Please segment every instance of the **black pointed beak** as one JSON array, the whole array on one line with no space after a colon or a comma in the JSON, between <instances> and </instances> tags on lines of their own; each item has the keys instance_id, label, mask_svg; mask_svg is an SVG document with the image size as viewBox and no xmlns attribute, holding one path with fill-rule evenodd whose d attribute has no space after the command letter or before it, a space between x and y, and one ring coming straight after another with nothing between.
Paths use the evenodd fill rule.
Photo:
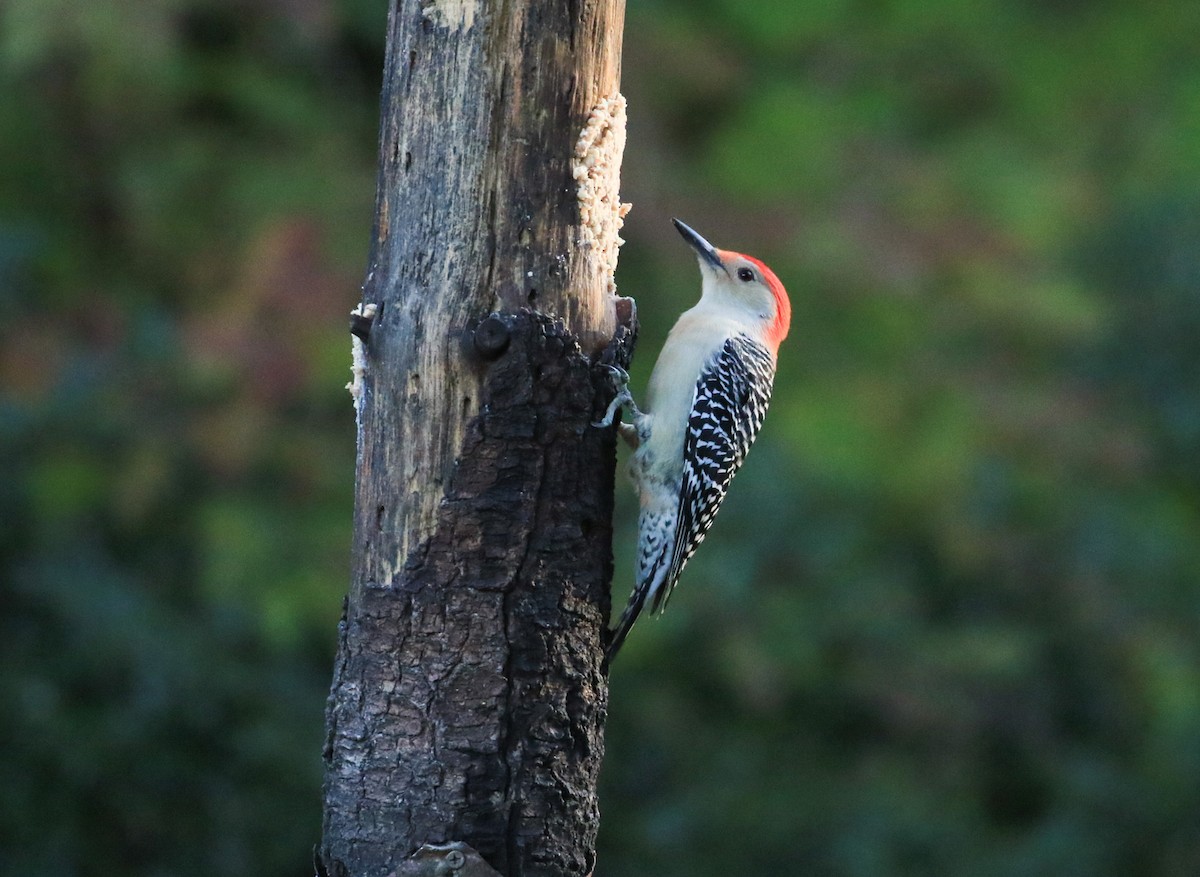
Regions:
<instances>
[{"instance_id":1,"label":"black pointed beak","mask_svg":"<svg viewBox=\"0 0 1200 877\"><path fill-rule=\"evenodd\" d=\"M680 220L673 218L672 222L683 237L696 251L701 260L715 268L724 268L719 253L711 244L695 231Z\"/></svg>"}]
</instances>

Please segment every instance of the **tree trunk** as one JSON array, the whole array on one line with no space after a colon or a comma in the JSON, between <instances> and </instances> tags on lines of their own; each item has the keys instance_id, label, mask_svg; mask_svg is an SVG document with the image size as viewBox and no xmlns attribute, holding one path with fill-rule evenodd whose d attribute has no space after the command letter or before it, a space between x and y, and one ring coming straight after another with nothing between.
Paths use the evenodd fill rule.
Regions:
<instances>
[{"instance_id":1,"label":"tree trunk","mask_svg":"<svg viewBox=\"0 0 1200 877\"><path fill-rule=\"evenodd\" d=\"M325 817L318 867L334 877L383 877L420 867L412 855L425 845L459 843L505 875L587 875L593 867L598 815L595 786L602 754L607 682L601 659L609 610L614 433L590 426L613 392L597 360L628 362L632 318L618 319L612 280L622 209L616 194L624 135L624 103L617 93L624 0L392 0L384 80L377 211L362 315L356 317L354 398L359 423L353 568L327 714Z\"/></svg>"}]
</instances>

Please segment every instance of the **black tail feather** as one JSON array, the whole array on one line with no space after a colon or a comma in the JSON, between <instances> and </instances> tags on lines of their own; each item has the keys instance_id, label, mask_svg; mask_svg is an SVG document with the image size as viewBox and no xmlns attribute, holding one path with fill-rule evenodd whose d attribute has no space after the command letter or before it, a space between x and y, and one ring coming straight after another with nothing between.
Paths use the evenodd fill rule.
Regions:
<instances>
[{"instance_id":1,"label":"black tail feather","mask_svg":"<svg viewBox=\"0 0 1200 877\"><path fill-rule=\"evenodd\" d=\"M643 586L635 589L616 627L613 632L606 651L605 662L610 664L623 644L629 632L638 618L644 606L649 588Z\"/></svg>"}]
</instances>

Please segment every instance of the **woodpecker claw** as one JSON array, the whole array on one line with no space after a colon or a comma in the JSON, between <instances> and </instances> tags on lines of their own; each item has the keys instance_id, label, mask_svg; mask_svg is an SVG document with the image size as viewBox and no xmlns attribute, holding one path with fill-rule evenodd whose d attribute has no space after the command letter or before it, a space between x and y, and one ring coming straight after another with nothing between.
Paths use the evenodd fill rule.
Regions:
<instances>
[{"instance_id":1,"label":"woodpecker claw","mask_svg":"<svg viewBox=\"0 0 1200 877\"><path fill-rule=\"evenodd\" d=\"M628 406L635 419L641 418L642 414L638 408L628 387L629 375L625 369L615 365L604 364L612 374L618 392L607 408L604 417L591 425L597 428L606 428L612 425L619 409ZM618 423L618 427L625 427L627 424Z\"/></svg>"},{"instance_id":2,"label":"woodpecker claw","mask_svg":"<svg viewBox=\"0 0 1200 877\"><path fill-rule=\"evenodd\" d=\"M626 389L622 389L613 399L606 410L604 417L600 421L593 422L592 426L598 428L606 428L612 426L618 410L625 404L635 407L631 393Z\"/></svg>"}]
</instances>

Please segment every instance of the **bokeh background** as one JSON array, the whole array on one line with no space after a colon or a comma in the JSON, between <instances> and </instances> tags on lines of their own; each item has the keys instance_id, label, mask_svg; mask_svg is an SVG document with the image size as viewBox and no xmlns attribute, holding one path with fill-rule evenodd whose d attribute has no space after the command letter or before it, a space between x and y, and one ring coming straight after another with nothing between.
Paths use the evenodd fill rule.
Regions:
<instances>
[{"instance_id":1,"label":"bokeh background","mask_svg":"<svg viewBox=\"0 0 1200 877\"><path fill-rule=\"evenodd\" d=\"M629 0L624 86L631 108L623 196L634 203L619 273L621 292L637 296L644 330L633 383L640 388L671 320L695 296L699 275L667 219L678 214L722 246L762 256L788 284L796 312L764 433L663 620L638 627L614 671L598 877L758 874L833 877L1194 877L1200 869L1200 3L1105 0ZM354 463L346 313L357 300L371 222L385 0L132 0L104 3L4 0L0 27L0 873L27 875L306 875L318 830L322 713L347 566ZM631 492L621 483L621 542L634 540ZM632 553L620 545L616 602L628 593Z\"/></svg>"}]
</instances>

